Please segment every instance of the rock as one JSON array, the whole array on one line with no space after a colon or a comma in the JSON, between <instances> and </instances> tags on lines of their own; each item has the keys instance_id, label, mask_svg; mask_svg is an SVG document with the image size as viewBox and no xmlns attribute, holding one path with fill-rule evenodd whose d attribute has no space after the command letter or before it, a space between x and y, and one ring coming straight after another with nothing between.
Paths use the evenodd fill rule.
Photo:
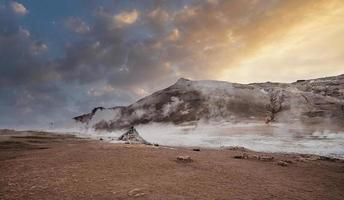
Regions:
<instances>
[{"instance_id":1,"label":"rock","mask_svg":"<svg viewBox=\"0 0 344 200\"><path fill-rule=\"evenodd\" d=\"M308 162L309 160L303 157L298 157L297 156L296 161L301 162Z\"/></svg>"},{"instance_id":2,"label":"rock","mask_svg":"<svg viewBox=\"0 0 344 200\"><path fill-rule=\"evenodd\" d=\"M138 197L146 195L145 193L138 193L134 195L134 197Z\"/></svg>"},{"instance_id":3,"label":"rock","mask_svg":"<svg viewBox=\"0 0 344 200\"><path fill-rule=\"evenodd\" d=\"M292 164L294 162L291 160L283 160L281 161L285 162L289 164Z\"/></svg>"},{"instance_id":4,"label":"rock","mask_svg":"<svg viewBox=\"0 0 344 200\"><path fill-rule=\"evenodd\" d=\"M249 159L249 155L246 153L241 154L243 155L237 155L233 157L236 159Z\"/></svg>"},{"instance_id":5,"label":"rock","mask_svg":"<svg viewBox=\"0 0 344 200\"><path fill-rule=\"evenodd\" d=\"M98 139L101 141L103 141L103 138Z\"/></svg>"},{"instance_id":6,"label":"rock","mask_svg":"<svg viewBox=\"0 0 344 200\"><path fill-rule=\"evenodd\" d=\"M238 146L230 146L228 147L223 147L226 149L231 150L235 150L246 151L248 150L244 147Z\"/></svg>"},{"instance_id":7,"label":"rock","mask_svg":"<svg viewBox=\"0 0 344 200\"><path fill-rule=\"evenodd\" d=\"M274 157L273 156L263 155L261 156L260 157L259 155L258 160L265 161L270 161L274 160Z\"/></svg>"},{"instance_id":8,"label":"rock","mask_svg":"<svg viewBox=\"0 0 344 200\"><path fill-rule=\"evenodd\" d=\"M277 165L285 167L288 166L288 163L284 161L280 160L282 161L278 161L277 164Z\"/></svg>"},{"instance_id":9,"label":"rock","mask_svg":"<svg viewBox=\"0 0 344 200\"><path fill-rule=\"evenodd\" d=\"M259 157L261 156L257 155L253 155L252 158L255 159L259 160Z\"/></svg>"},{"instance_id":10,"label":"rock","mask_svg":"<svg viewBox=\"0 0 344 200\"><path fill-rule=\"evenodd\" d=\"M322 160L332 162L336 162L341 160L337 158L335 158L324 156L320 156L319 159Z\"/></svg>"},{"instance_id":11,"label":"rock","mask_svg":"<svg viewBox=\"0 0 344 200\"><path fill-rule=\"evenodd\" d=\"M242 155L235 155L234 158L237 159L243 159Z\"/></svg>"},{"instance_id":12,"label":"rock","mask_svg":"<svg viewBox=\"0 0 344 200\"><path fill-rule=\"evenodd\" d=\"M142 192L142 189L138 188L134 188L136 189L131 190L128 192L128 196L138 197L146 195L146 193Z\"/></svg>"},{"instance_id":13,"label":"rock","mask_svg":"<svg viewBox=\"0 0 344 200\"><path fill-rule=\"evenodd\" d=\"M297 156L296 161L300 162L304 162L313 161L319 160L321 159L320 156L312 155L302 154L304 155L301 155Z\"/></svg>"},{"instance_id":14,"label":"rock","mask_svg":"<svg viewBox=\"0 0 344 200\"><path fill-rule=\"evenodd\" d=\"M193 151L200 151L200 149L198 148L194 148Z\"/></svg>"},{"instance_id":15,"label":"rock","mask_svg":"<svg viewBox=\"0 0 344 200\"><path fill-rule=\"evenodd\" d=\"M132 144L142 144L151 145L151 144L142 138L139 134L134 127L131 127L128 131L119 137L118 140L125 141L126 143L127 145L127 143Z\"/></svg>"},{"instance_id":16,"label":"rock","mask_svg":"<svg viewBox=\"0 0 344 200\"><path fill-rule=\"evenodd\" d=\"M186 163L193 162L192 158L189 156L178 156L177 159L177 161Z\"/></svg>"},{"instance_id":17,"label":"rock","mask_svg":"<svg viewBox=\"0 0 344 200\"><path fill-rule=\"evenodd\" d=\"M154 143L153 145L158 147L159 145L160 144Z\"/></svg>"}]
</instances>

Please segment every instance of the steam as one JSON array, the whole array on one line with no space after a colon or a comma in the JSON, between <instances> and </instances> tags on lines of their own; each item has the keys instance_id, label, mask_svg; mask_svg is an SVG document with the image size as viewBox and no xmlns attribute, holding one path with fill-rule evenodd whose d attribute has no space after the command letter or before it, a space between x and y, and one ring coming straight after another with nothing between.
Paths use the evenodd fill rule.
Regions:
<instances>
[{"instance_id":1,"label":"steam","mask_svg":"<svg viewBox=\"0 0 344 200\"><path fill-rule=\"evenodd\" d=\"M310 111L315 103L310 100L317 98L308 93L303 95L292 88L288 91L283 91L287 98L283 105L285 110L277 115L277 121L284 123L265 124L261 118L264 116L265 106L268 101L267 91L257 86L245 85L215 81L192 81L182 80L177 82L176 87L188 91L198 91L204 99L203 104L209 111L208 119L192 122L188 124L176 125L168 123L153 123L135 126L141 136L146 140L152 143L157 143L161 145L190 147L194 146L206 148L217 148L229 146L240 146L257 151L270 152L297 153L314 154L344 158L344 134L342 126L337 129L328 118L320 118L321 122L317 120L317 125L307 125L302 122L300 113ZM187 100L172 96L169 101L164 104L159 111L155 106L146 106L158 104L159 99L152 95L131 105L133 112L126 116L122 116L121 108L98 110L87 124L69 122L57 123L53 126L43 130L62 133L71 133L81 137L87 137L97 139L101 138L106 141L115 142L126 130L108 131L97 131L92 128L99 122L113 122L119 120L127 125L138 119L145 117L151 119L160 114L168 116L178 111L182 115L187 114L193 106ZM239 118L243 111L252 117ZM256 110L244 110L251 104ZM238 120L242 123L234 123Z\"/></svg>"},{"instance_id":2,"label":"steam","mask_svg":"<svg viewBox=\"0 0 344 200\"><path fill-rule=\"evenodd\" d=\"M200 122L192 124L186 124L178 126L171 124L153 123L144 125L140 125L135 127L141 136L146 140L152 143L157 143L161 145L181 147L189 147L216 148L232 146L241 146L253 150L263 152L296 153L321 155L335 157L344 159L344 132L339 131L319 130L310 129L306 128L300 129L296 126L289 124L282 124L267 125L264 123L214 123L204 123ZM91 128L86 128L80 125L75 126L75 123L64 127L57 128L51 131L62 133L71 133L81 137L97 139L101 138L106 141L116 143L118 137L127 130L120 130L108 132L106 131L96 131Z\"/></svg>"},{"instance_id":3,"label":"steam","mask_svg":"<svg viewBox=\"0 0 344 200\"><path fill-rule=\"evenodd\" d=\"M171 103L168 103L164 105L163 110L163 116L168 116L172 113L176 111L179 105L184 103L182 99L181 101L178 97L171 97Z\"/></svg>"}]
</instances>

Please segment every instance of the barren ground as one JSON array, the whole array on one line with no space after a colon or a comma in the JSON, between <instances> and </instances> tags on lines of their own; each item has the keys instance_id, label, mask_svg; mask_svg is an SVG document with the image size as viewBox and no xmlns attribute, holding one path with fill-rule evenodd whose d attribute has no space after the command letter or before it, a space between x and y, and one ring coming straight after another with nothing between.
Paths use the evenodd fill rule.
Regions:
<instances>
[{"instance_id":1,"label":"barren ground","mask_svg":"<svg viewBox=\"0 0 344 200\"><path fill-rule=\"evenodd\" d=\"M342 161L320 159L314 155L310 157L297 155L265 154L275 158L271 161L256 160L252 155L263 155L264 154L244 150L212 149L202 149L196 152L191 149L118 144L113 144L100 141L81 139L68 135L61 135L37 132L16 132L3 129L0 133L0 199L328 199L335 200L344 199L344 165ZM177 162L175 158L182 155L190 155L194 162L188 163ZM234 156L241 155L245 152L249 155L249 159L235 159ZM281 160L287 160L293 162L284 167L277 164Z\"/></svg>"}]
</instances>

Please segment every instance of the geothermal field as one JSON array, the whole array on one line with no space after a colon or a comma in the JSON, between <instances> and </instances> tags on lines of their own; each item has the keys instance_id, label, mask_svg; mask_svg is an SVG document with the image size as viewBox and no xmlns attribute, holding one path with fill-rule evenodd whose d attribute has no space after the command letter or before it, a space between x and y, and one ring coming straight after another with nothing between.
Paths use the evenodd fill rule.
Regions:
<instances>
[{"instance_id":1,"label":"geothermal field","mask_svg":"<svg viewBox=\"0 0 344 200\"><path fill-rule=\"evenodd\" d=\"M0 0L0 200L121 200L134 199L161 200L344 200L344 0L40 0Z\"/></svg>"},{"instance_id":2,"label":"geothermal field","mask_svg":"<svg viewBox=\"0 0 344 200\"><path fill-rule=\"evenodd\" d=\"M3 199L189 199L344 199L344 135L341 93L330 93L324 96L321 89L330 84L333 91L343 92L343 76L329 78L306 81L282 85L261 84L243 85L212 81L193 81L182 79L170 87L156 92L126 107L96 108L89 113L74 117L67 122L50 124L45 128L32 127L28 130L18 130L4 129L0 131L0 171L3 175L0 180L0 194ZM303 91L304 86L308 89L313 86L319 90Z\"/></svg>"}]
</instances>

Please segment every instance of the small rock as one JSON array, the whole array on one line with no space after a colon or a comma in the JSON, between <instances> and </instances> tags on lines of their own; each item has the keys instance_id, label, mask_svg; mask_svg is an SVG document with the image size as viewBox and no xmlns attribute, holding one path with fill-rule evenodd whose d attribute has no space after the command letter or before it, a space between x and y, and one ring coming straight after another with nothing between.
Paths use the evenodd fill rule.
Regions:
<instances>
[{"instance_id":1,"label":"small rock","mask_svg":"<svg viewBox=\"0 0 344 200\"><path fill-rule=\"evenodd\" d=\"M291 160L283 160L281 161L285 162L289 164L292 164L294 162Z\"/></svg>"},{"instance_id":2,"label":"small rock","mask_svg":"<svg viewBox=\"0 0 344 200\"><path fill-rule=\"evenodd\" d=\"M340 160L341 159L335 158L324 156L320 156L319 159L322 160L331 162L335 162Z\"/></svg>"},{"instance_id":3,"label":"small rock","mask_svg":"<svg viewBox=\"0 0 344 200\"><path fill-rule=\"evenodd\" d=\"M128 192L128 196L138 197L146 195L146 193L142 192L142 189L138 188L134 188L136 189L131 190Z\"/></svg>"},{"instance_id":4,"label":"small rock","mask_svg":"<svg viewBox=\"0 0 344 200\"><path fill-rule=\"evenodd\" d=\"M298 157L297 155L296 161L300 162L304 162L313 161L320 160L320 156L312 155L299 155Z\"/></svg>"},{"instance_id":5,"label":"small rock","mask_svg":"<svg viewBox=\"0 0 344 200\"><path fill-rule=\"evenodd\" d=\"M239 159L243 159L242 155L236 155L232 158Z\"/></svg>"},{"instance_id":6,"label":"small rock","mask_svg":"<svg viewBox=\"0 0 344 200\"><path fill-rule=\"evenodd\" d=\"M301 157L298 157L297 156L296 161L301 162L307 162L310 161L305 158Z\"/></svg>"},{"instance_id":7,"label":"small rock","mask_svg":"<svg viewBox=\"0 0 344 200\"><path fill-rule=\"evenodd\" d=\"M259 160L260 156L258 155L253 155L252 158L255 159Z\"/></svg>"},{"instance_id":8,"label":"small rock","mask_svg":"<svg viewBox=\"0 0 344 200\"><path fill-rule=\"evenodd\" d=\"M152 144L155 146L159 146L160 145L156 143Z\"/></svg>"},{"instance_id":9,"label":"small rock","mask_svg":"<svg viewBox=\"0 0 344 200\"><path fill-rule=\"evenodd\" d=\"M231 146L227 147L222 147L229 150L236 150L244 151L248 150L244 147L238 146Z\"/></svg>"},{"instance_id":10,"label":"small rock","mask_svg":"<svg viewBox=\"0 0 344 200\"><path fill-rule=\"evenodd\" d=\"M271 161L275 158L274 157L266 155L261 155L263 156L259 156L259 160L264 161Z\"/></svg>"},{"instance_id":11,"label":"small rock","mask_svg":"<svg viewBox=\"0 0 344 200\"><path fill-rule=\"evenodd\" d=\"M101 141L104 139L102 138L98 139Z\"/></svg>"},{"instance_id":12,"label":"small rock","mask_svg":"<svg viewBox=\"0 0 344 200\"><path fill-rule=\"evenodd\" d=\"M134 195L134 197L138 197L146 195L145 193L138 193Z\"/></svg>"},{"instance_id":13,"label":"small rock","mask_svg":"<svg viewBox=\"0 0 344 200\"><path fill-rule=\"evenodd\" d=\"M243 153L243 158L245 159L249 159L249 155L247 153Z\"/></svg>"},{"instance_id":14,"label":"small rock","mask_svg":"<svg viewBox=\"0 0 344 200\"><path fill-rule=\"evenodd\" d=\"M192 158L189 156L178 156L177 159L177 161L184 162L184 163L193 162Z\"/></svg>"},{"instance_id":15,"label":"small rock","mask_svg":"<svg viewBox=\"0 0 344 200\"><path fill-rule=\"evenodd\" d=\"M249 157L250 156L246 153L241 154L243 155L237 155L233 157L236 159L248 159Z\"/></svg>"},{"instance_id":16,"label":"small rock","mask_svg":"<svg viewBox=\"0 0 344 200\"><path fill-rule=\"evenodd\" d=\"M284 161L279 161L278 160L277 165L285 167L288 166L288 163Z\"/></svg>"},{"instance_id":17,"label":"small rock","mask_svg":"<svg viewBox=\"0 0 344 200\"><path fill-rule=\"evenodd\" d=\"M200 151L200 149L198 148L194 148L193 151Z\"/></svg>"}]
</instances>

